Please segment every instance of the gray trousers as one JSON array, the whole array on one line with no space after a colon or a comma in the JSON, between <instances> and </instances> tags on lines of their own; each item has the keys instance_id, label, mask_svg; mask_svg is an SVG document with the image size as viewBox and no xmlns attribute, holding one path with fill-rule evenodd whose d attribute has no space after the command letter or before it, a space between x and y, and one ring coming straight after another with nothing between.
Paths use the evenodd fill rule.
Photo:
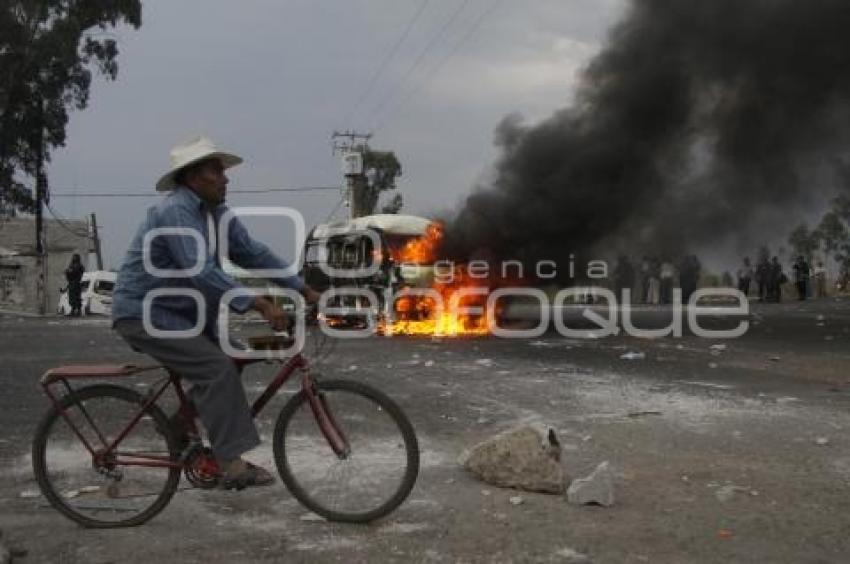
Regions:
<instances>
[{"instance_id":1,"label":"gray trousers","mask_svg":"<svg viewBox=\"0 0 850 564\"><path fill-rule=\"evenodd\" d=\"M152 357L164 366L192 384L189 395L209 436L213 452L219 461L229 461L240 457L243 453L255 447L261 442L254 423L238 369L231 358L227 356L213 340L203 335L186 339L173 339L152 337L145 330L141 321L125 319L114 323L114 330L131 346Z\"/></svg>"}]
</instances>

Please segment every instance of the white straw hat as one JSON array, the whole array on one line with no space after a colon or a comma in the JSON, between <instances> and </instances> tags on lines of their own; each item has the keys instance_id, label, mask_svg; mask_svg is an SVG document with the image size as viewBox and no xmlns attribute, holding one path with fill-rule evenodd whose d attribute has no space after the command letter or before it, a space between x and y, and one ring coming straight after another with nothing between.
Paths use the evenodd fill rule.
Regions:
<instances>
[{"instance_id":1,"label":"white straw hat","mask_svg":"<svg viewBox=\"0 0 850 564\"><path fill-rule=\"evenodd\" d=\"M236 155L218 150L212 141L205 137L201 136L187 143L173 147L170 152L171 169L159 179L156 185L156 191L166 191L173 190L177 185L174 179L175 174L181 169L194 163L211 158L218 158L226 169L242 163L243 159Z\"/></svg>"}]
</instances>

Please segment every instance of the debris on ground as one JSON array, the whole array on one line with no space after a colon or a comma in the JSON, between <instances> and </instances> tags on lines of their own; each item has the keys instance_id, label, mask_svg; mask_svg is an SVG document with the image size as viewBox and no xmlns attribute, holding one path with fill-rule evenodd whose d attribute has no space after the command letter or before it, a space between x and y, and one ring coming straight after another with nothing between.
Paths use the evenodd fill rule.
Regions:
<instances>
[{"instance_id":1,"label":"debris on ground","mask_svg":"<svg viewBox=\"0 0 850 564\"><path fill-rule=\"evenodd\" d=\"M769 356L769 360L776 362L781 361L781 357L777 356L771 356L770 358Z\"/></svg>"},{"instance_id":2,"label":"debris on ground","mask_svg":"<svg viewBox=\"0 0 850 564\"><path fill-rule=\"evenodd\" d=\"M715 492L715 496L717 500L724 503L732 500L737 492L750 493L749 488L733 485L735 484L728 484L718 488Z\"/></svg>"},{"instance_id":3,"label":"debris on ground","mask_svg":"<svg viewBox=\"0 0 850 564\"><path fill-rule=\"evenodd\" d=\"M708 348L714 351L724 351L728 348L726 344L714 344Z\"/></svg>"},{"instance_id":4,"label":"debris on ground","mask_svg":"<svg viewBox=\"0 0 850 564\"><path fill-rule=\"evenodd\" d=\"M322 522L327 520L325 518L315 513L310 512L300 516L299 520L305 522Z\"/></svg>"},{"instance_id":5,"label":"debris on ground","mask_svg":"<svg viewBox=\"0 0 850 564\"><path fill-rule=\"evenodd\" d=\"M818 437L815 441L815 443L822 446L827 445L829 444L829 440L825 437Z\"/></svg>"},{"instance_id":6,"label":"debris on ground","mask_svg":"<svg viewBox=\"0 0 850 564\"><path fill-rule=\"evenodd\" d=\"M786 404L794 402L797 402L802 401L798 398L790 396L785 396L787 397L782 397L778 398L775 400L777 404Z\"/></svg>"},{"instance_id":7,"label":"debris on ground","mask_svg":"<svg viewBox=\"0 0 850 564\"><path fill-rule=\"evenodd\" d=\"M727 539L732 538L733 534L732 530L726 529L719 529L717 532L717 537L720 539Z\"/></svg>"},{"instance_id":8,"label":"debris on ground","mask_svg":"<svg viewBox=\"0 0 850 564\"><path fill-rule=\"evenodd\" d=\"M513 505L516 506L520 505L524 503L524 499L520 496L513 496L509 498L509 502Z\"/></svg>"},{"instance_id":9,"label":"debris on ground","mask_svg":"<svg viewBox=\"0 0 850 564\"><path fill-rule=\"evenodd\" d=\"M630 418L638 418L648 416L661 416L663 412L657 411L637 411L635 412L630 412L626 415Z\"/></svg>"},{"instance_id":10,"label":"debris on ground","mask_svg":"<svg viewBox=\"0 0 850 564\"><path fill-rule=\"evenodd\" d=\"M493 365L493 361L491 359L487 358L483 358L475 361L475 364L481 366L487 367L491 367Z\"/></svg>"},{"instance_id":11,"label":"debris on ground","mask_svg":"<svg viewBox=\"0 0 850 564\"><path fill-rule=\"evenodd\" d=\"M559 494L563 493L565 480L564 471L560 460L561 448L554 431L550 429L547 437L533 426L525 425L508 430L478 444L462 457L461 464L469 471L482 481L497 486L537 492Z\"/></svg>"},{"instance_id":12,"label":"debris on ground","mask_svg":"<svg viewBox=\"0 0 850 564\"><path fill-rule=\"evenodd\" d=\"M433 360L429 360L424 363L425 368L426 367L432 367L436 364L435 363Z\"/></svg>"},{"instance_id":13,"label":"debris on ground","mask_svg":"<svg viewBox=\"0 0 850 564\"><path fill-rule=\"evenodd\" d=\"M734 388L734 385L723 384L719 384L711 382L677 380L674 382L684 384L715 389L726 390L730 390Z\"/></svg>"},{"instance_id":14,"label":"debris on ground","mask_svg":"<svg viewBox=\"0 0 850 564\"><path fill-rule=\"evenodd\" d=\"M86 486L80 488L67 491L62 495L67 499L73 499L80 496L84 494L95 493L101 490L100 486L94 485Z\"/></svg>"},{"instance_id":15,"label":"debris on ground","mask_svg":"<svg viewBox=\"0 0 850 564\"><path fill-rule=\"evenodd\" d=\"M41 497L41 493L39 491L33 490L25 490L21 492L20 491L19 497L25 499L31 499Z\"/></svg>"},{"instance_id":16,"label":"debris on ground","mask_svg":"<svg viewBox=\"0 0 850 564\"><path fill-rule=\"evenodd\" d=\"M641 360L645 358L645 354L642 352L637 352L631 351L621 355L619 359L628 360Z\"/></svg>"},{"instance_id":17,"label":"debris on ground","mask_svg":"<svg viewBox=\"0 0 850 564\"><path fill-rule=\"evenodd\" d=\"M578 478L572 481L567 491L567 496L569 503L580 505L596 504L608 507L614 504L614 493L613 478L609 463L610 462L606 461L599 464L592 474L584 478Z\"/></svg>"},{"instance_id":18,"label":"debris on ground","mask_svg":"<svg viewBox=\"0 0 850 564\"><path fill-rule=\"evenodd\" d=\"M554 554L555 556L566 559L567 562L574 563L586 563L591 561L588 556L573 549L569 547L565 547L556 551Z\"/></svg>"}]
</instances>

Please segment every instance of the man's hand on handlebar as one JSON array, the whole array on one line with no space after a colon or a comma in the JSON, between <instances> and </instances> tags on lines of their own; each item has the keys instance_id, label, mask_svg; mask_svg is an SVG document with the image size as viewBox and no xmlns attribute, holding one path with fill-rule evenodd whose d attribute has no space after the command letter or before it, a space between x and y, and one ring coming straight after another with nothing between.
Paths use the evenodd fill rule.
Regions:
<instances>
[{"instance_id":1,"label":"man's hand on handlebar","mask_svg":"<svg viewBox=\"0 0 850 564\"><path fill-rule=\"evenodd\" d=\"M252 308L260 313L269 323L274 331L282 331L290 329L292 321L289 315L281 308L276 305L271 297L267 296L259 296L254 299ZM303 294L308 304L308 311L315 315L315 306L321 297L321 293L309 287L305 287Z\"/></svg>"},{"instance_id":2,"label":"man's hand on handlebar","mask_svg":"<svg viewBox=\"0 0 850 564\"><path fill-rule=\"evenodd\" d=\"M282 331L287 330L290 326L290 319L287 313L268 299L263 297L255 297L252 308L259 312L270 325L274 331Z\"/></svg>"}]
</instances>

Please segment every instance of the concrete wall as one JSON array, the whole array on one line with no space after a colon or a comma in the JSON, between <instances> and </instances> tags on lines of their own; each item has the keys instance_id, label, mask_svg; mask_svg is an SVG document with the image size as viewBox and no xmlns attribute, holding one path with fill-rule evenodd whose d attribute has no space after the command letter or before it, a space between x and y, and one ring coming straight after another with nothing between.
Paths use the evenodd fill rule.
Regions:
<instances>
[{"instance_id":1,"label":"concrete wall","mask_svg":"<svg viewBox=\"0 0 850 564\"><path fill-rule=\"evenodd\" d=\"M40 271L35 254L35 219L30 217L0 218L0 310L15 311L25 313L38 313L37 289L40 282ZM45 220L47 251L47 271L46 290L48 298L47 314L55 314L59 296L59 289L67 284L63 273L74 253L79 253L83 259L83 264L88 267L87 260L91 242L88 236L88 224L84 221L65 221L61 223L55 220Z\"/></svg>"}]
</instances>

